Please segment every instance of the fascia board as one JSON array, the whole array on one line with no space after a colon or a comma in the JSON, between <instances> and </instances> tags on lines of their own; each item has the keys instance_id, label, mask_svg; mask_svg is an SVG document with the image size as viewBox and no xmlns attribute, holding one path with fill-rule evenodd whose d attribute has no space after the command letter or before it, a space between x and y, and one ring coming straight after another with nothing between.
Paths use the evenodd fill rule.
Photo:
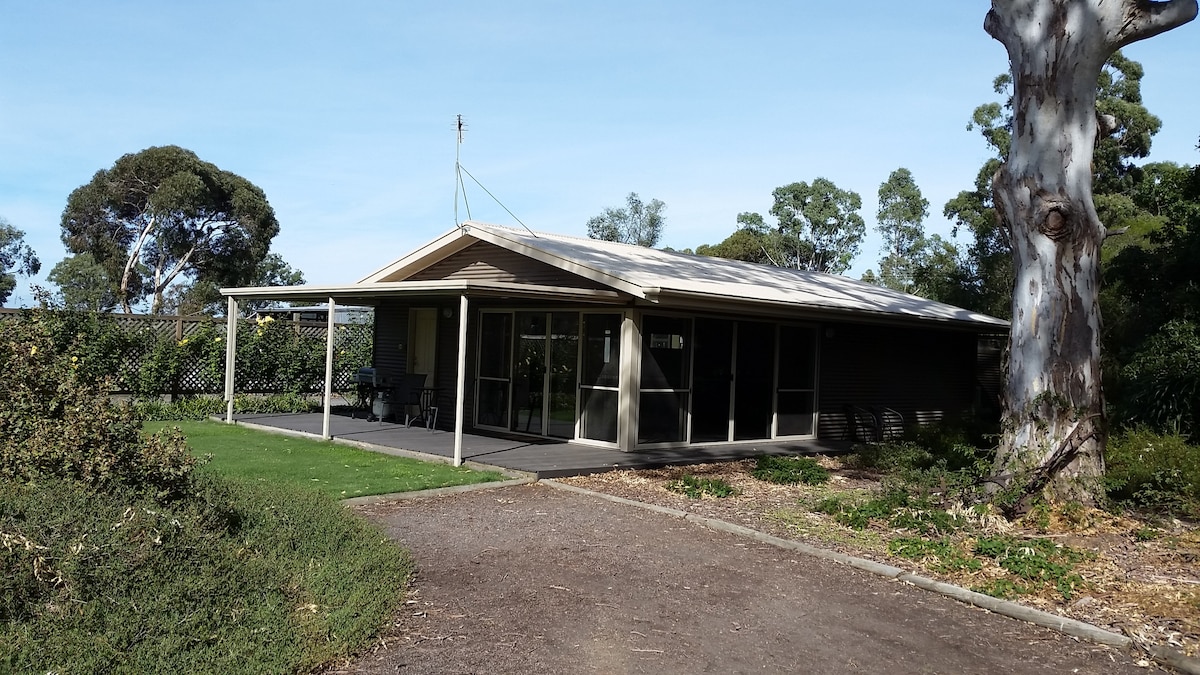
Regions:
<instances>
[{"instance_id":1,"label":"fascia board","mask_svg":"<svg viewBox=\"0 0 1200 675\"><path fill-rule=\"evenodd\" d=\"M399 259L372 273L358 282L359 284L378 283L383 279L397 275L401 277L392 281L401 281L413 274L445 258L466 248L476 240L461 228L456 228L441 235L432 241Z\"/></svg>"}]
</instances>

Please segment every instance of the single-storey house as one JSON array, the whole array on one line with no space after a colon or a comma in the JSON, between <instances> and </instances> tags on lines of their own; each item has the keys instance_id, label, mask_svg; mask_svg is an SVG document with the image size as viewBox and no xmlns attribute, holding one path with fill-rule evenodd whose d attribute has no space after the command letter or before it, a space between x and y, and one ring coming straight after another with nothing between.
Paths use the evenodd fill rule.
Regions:
<instances>
[{"instance_id":1,"label":"single-storey house","mask_svg":"<svg viewBox=\"0 0 1200 675\"><path fill-rule=\"evenodd\" d=\"M744 442L844 438L848 432L848 409L890 408L909 421L925 422L964 412L979 401L977 361L980 336L1007 331L1006 321L840 276L773 267L468 221L355 283L345 285L223 289L233 318L240 299L272 299L374 307L374 368L392 382L419 373L438 408L437 427L462 433L524 434L633 451L641 449ZM226 397L234 393L232 357L227 364Z\"/></svg>"}]
</instances>

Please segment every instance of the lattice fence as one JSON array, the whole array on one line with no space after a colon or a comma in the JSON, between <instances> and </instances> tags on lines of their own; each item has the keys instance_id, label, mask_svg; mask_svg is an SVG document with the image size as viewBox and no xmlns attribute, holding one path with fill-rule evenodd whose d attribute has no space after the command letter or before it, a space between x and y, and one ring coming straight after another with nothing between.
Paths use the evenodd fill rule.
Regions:
<instances>
[{"instance_id":1,"label":"lattice fence","mask_svg":"<svg viewBox=\"0 0 1200 675\"><path fill-rule=\"evenodd\" d=\"M224 361L227 327L223 318L107 314L99 317L100 323L115 326L123 339L114 341L113 349L120 352L115 372L109 373L113 378L115 394L162 395L216 394L224 392ZM238 324L236 389L240 393L319 392L324 382L327 324L323 322L269 321L242 319ZM373 324L353 323L335 325L333 388L338 391L348 391L354 388L352 378L360 367L372 365ZM19 319L22 310L0 309L0 321Z\"/></svg>"}]
</instances>

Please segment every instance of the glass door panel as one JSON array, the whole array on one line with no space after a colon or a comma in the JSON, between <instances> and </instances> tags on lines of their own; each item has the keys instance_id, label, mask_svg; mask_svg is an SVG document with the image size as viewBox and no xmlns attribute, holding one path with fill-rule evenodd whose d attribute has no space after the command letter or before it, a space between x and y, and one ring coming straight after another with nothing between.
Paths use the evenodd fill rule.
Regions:
<instances>
[{"instance_id":1,"label":"glass door panel","mask_svg":"<svg viewBox=\"0 0 1200 675\"><path fill-rule=\"evenodd\" d=\"M480 338L477 394L475 416L477 425L508 428L511 360L512 315L507 313L482 313L480 320Z\"/></svg>"},{"instance_id":2,"label":"glass door panel","mask_svg":"<svg viewBox=\"0 0 1200 675\"><path fill-rule=\"evenodd\" d=\"M516 338L514 344L514 354L512 384L512 430L539 435L545 434L543 427L547 364L547 329L545 313L520 312L516 314Z\"/></svg>"},{"instance_id":3,"label":"glass door panel","mask_svg":"<svg viewBox=\"0 0 1200 675\"><path fill-rule=\"evenodd\" d=\"M687 401L688 395L688 372L691 348L691 319L656 316L645 316L643 321L638 443L643 444L684 441L686 437Z\"/></svg>"},{"instance_id":4,"label":"glass door panel","mask_svg":"<svg viewBox=\"0 0 1200 675\"><path fill-rule=\"evenodd\" d=\"M621 314L585 314L583 317L581 371L579 375L580 401L580 437L598 441L617 442L617 421L619 397L621 328L622 318Z\"/></svg>"},{"instance_id":5,"label":"glass door panel","mask_svg":"<svg viewBox=\"0 0 1200 675\"><path fill-rule=\"evenodd\" d=\"M579 315L575 313L553 313L551 317L549 356L549 394L547 404L547 435L564 438L573 438L575 433L577 374L579 355Z\"/></svg>"},{"instance_id":6,"label":"glass door panel","mask_svg":"<svg viewBox=\"0 0 1200 675\"><path fill-rule=\"evenodd\" d=\"M691 442L721 442L729 440L730 430L732 384L733 322L711 319L696 319L695 324L694 343L691 426Z\"/></svg>"},{"instance_id":7,"label":"glass door panel","mask_svg":"<svg viewBox=\"0 0 1200 675\"><path fill-rule=\"evenodd\" d=\"M778 410L776 428L776 436L812 436L815 432L816 356L816 335L814 329L806 327L780 326L778 388L776 397Z\"/></svg>"},{"instance_id":8,"label":"glass door panel","mask_svg":"<svg viewBox=\"0 0 1200 675\"><path fill-rule=\"evenodd\" d=\"M737 322L735 356L734 417L734 440L771 439L773 412L775 337L775 325L756 322Z\"/></svg>"}]
</instances>

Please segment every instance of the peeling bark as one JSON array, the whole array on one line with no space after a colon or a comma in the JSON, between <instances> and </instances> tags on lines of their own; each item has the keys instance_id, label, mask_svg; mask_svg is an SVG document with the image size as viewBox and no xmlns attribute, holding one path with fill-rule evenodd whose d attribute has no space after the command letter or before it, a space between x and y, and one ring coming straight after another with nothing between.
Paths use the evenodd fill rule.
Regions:
<instances>
[{"instance_id":1,"label":"peeling bark","mask_svg":"<svg viewBox=\"0 0 1200 675\"><path fill-rule=\"evenodd\" d=\"M1101 384L1099 284L1100 247L1107 233L1093 206L1091 166L1096 135L1104 132L1095 110L1096 84L1105 61L1120 47L1182 25L1196 17L1197 0L994 0L984 28L1008 50L1014 85L1014 129L1009 157L992 181L997 212L1010 235L1016 278L1013 296L1009 370L1004 399L1004 433L996 456L996 485L1014 498L1010 505L1027 505L1030 495L1095 503L1104 469L1105 414Z\"/></svg>"}]
</instances>

